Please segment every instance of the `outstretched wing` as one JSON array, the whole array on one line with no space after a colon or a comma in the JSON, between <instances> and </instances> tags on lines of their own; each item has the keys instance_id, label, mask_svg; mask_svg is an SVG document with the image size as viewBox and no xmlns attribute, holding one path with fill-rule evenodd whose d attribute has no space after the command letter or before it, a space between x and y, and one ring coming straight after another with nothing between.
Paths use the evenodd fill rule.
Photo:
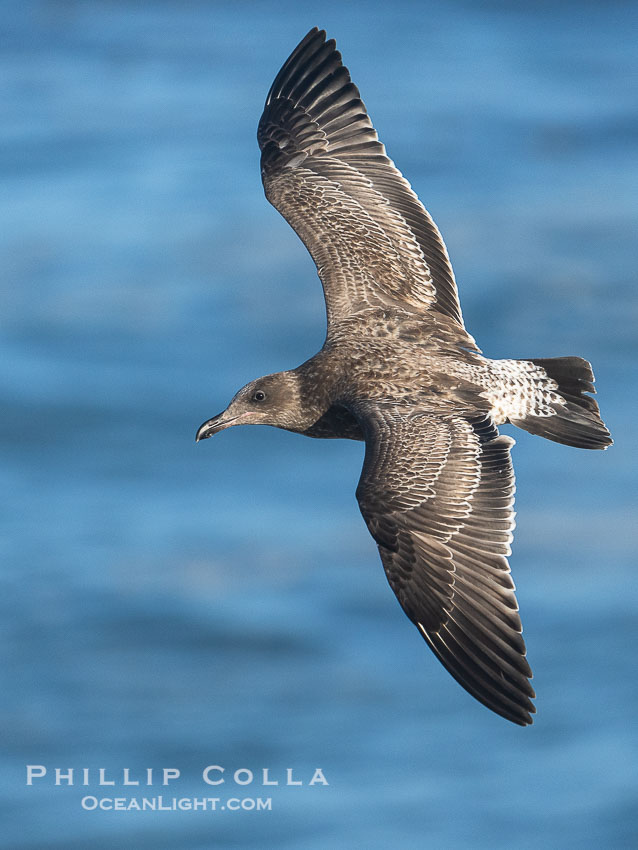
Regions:
<instances>
[{"instance_id":1,"label":"outstretched wing","mask_svg":"<svg viewBox=\"0 0 638 850\"><path fill-rule=\"evenodd\" d=\"M408 184L386 154L333 40L325 41L325 32L314 29L309 32L285 63L271 87L258 129L263 183L267 197L300 236L315 261L324 289L329 323L334 319L346 317L370 306L398 305L438 311L462 326L462 318L453 271L440 232Z\"/></svg>"},{"instance_id":2,"label":"outstretched wing","mask_svg":"<svg viewBox=\"0 0 638 850\"><path fill-rule=\"evenodd\" d=\"M514 590L507 561L514 524L513 503L515 484L510 455L511 437L500 436L489 418L436 418L431 414L369 404L359 417L366 434L366 456L357 496L366 523L377 543L389 582L404 610L445 667L466 690L493 711L520 725L530 724L534 695Z\"/></svg>"}]
</instances>

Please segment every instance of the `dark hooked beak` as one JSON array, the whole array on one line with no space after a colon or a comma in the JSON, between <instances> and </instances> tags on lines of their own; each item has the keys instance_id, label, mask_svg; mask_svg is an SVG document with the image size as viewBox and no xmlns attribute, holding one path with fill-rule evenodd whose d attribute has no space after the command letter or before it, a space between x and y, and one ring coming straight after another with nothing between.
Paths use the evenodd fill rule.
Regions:
<instances>
[{"instance_id":1,"label":"dark hooked beak","mask_svg":"<svg viewBox=\"0 0 638 850\"><path fill-rule=\"evenodd\" d=\"M206 439L232 425L235 421L236 417L225 418L225 411L202 424L196 434L196 442Z\"/></svg>"}]
</instances>

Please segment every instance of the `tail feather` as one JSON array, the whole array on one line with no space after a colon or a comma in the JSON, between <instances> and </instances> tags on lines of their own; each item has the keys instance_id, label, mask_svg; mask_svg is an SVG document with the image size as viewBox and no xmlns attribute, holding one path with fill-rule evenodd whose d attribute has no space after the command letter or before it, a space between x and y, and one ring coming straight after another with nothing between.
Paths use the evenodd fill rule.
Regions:
<instances>
[{"instance_id":1,"label":"tail feather","mask_svg":"<svg viewBox=\"0 0 638 850\"><path fill-rule=\"evenodd\" d=\"M538 415L531 413L520 419L511 419L511 423L529 432L563 444L590 449L604 449L613 443L610 433L602 421L597 402L588 393L595 393L593 372L589 362L579 357L558 357L560 358L533 359L529 361L544 370L548 378L557 386L551 388L564 399L551 405L555 413Z\"/></svg>"}]
</instances>

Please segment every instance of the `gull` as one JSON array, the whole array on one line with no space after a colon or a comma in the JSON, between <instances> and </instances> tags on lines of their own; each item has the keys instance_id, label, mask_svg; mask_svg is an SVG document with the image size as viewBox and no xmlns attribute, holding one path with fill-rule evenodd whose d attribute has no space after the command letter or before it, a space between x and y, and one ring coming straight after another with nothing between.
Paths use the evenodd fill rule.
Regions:
<instances>
[{"instance_id":1,"label":"gull","mask_svg":"<svg viewBox=\"0 0 638 850\"><path fill-rule=\"evenodd\" d=\"M239 390L224 412L205 422L196 433L198 442L234 425L265 424L317 438L365 440L365 457L356 496L367 527L377 544L387 579L401 606L445 668L475 698L497 714L519 725L531 724L535 697L508 560L513 529L515 481L510 452L515 440L498 432L497 426L507 422L556 442L588 449L604 449L613 442L592 396L594 374L588 361L575 356L544 359L487 359L465 329L453 270L439 230L403 176L387 156L333 40L314 27L293 51L272 83L258 129L262 178L266 197L291 225L312 255L323 286L327 315L327 336L321 351L297 368L258 378Z\"/></svg>"}]
</instances>

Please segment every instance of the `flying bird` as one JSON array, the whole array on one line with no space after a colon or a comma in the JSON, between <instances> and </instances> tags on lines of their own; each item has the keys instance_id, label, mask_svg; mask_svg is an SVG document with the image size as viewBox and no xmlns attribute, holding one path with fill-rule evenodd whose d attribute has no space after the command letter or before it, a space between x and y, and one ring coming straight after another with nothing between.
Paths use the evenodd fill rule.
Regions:
<instances>
[{"instance_id":1,"label":"flying bird","mask_svg":"<svg viewBox=\"0 0 638 850\"><path fill-rule=\"evenodd\" d=\"M205 422L196 433L198 441L238 424L266 424L317 438L365 440L365 457L356 497L369 530L377 544L389 583L404 611L447 670L475 698L496 713L522 726L532 723L534 692L508 560L513 529L515 480L510 454L514 439L498 433L497 426L506 422L557 442L588 449L605 449L612 441L595 402L592 367L581 357L494 360L484 357L464 325L454 274L440 232L408 183L388 157L333 40L314 27L298 45L273 81L258 128L262 178L266 197L291 225L311 253L323 286L327 313L327 336L321 351L297 368L259 378L239 390L224 412Z\"/></svg>"}]
</instances>

